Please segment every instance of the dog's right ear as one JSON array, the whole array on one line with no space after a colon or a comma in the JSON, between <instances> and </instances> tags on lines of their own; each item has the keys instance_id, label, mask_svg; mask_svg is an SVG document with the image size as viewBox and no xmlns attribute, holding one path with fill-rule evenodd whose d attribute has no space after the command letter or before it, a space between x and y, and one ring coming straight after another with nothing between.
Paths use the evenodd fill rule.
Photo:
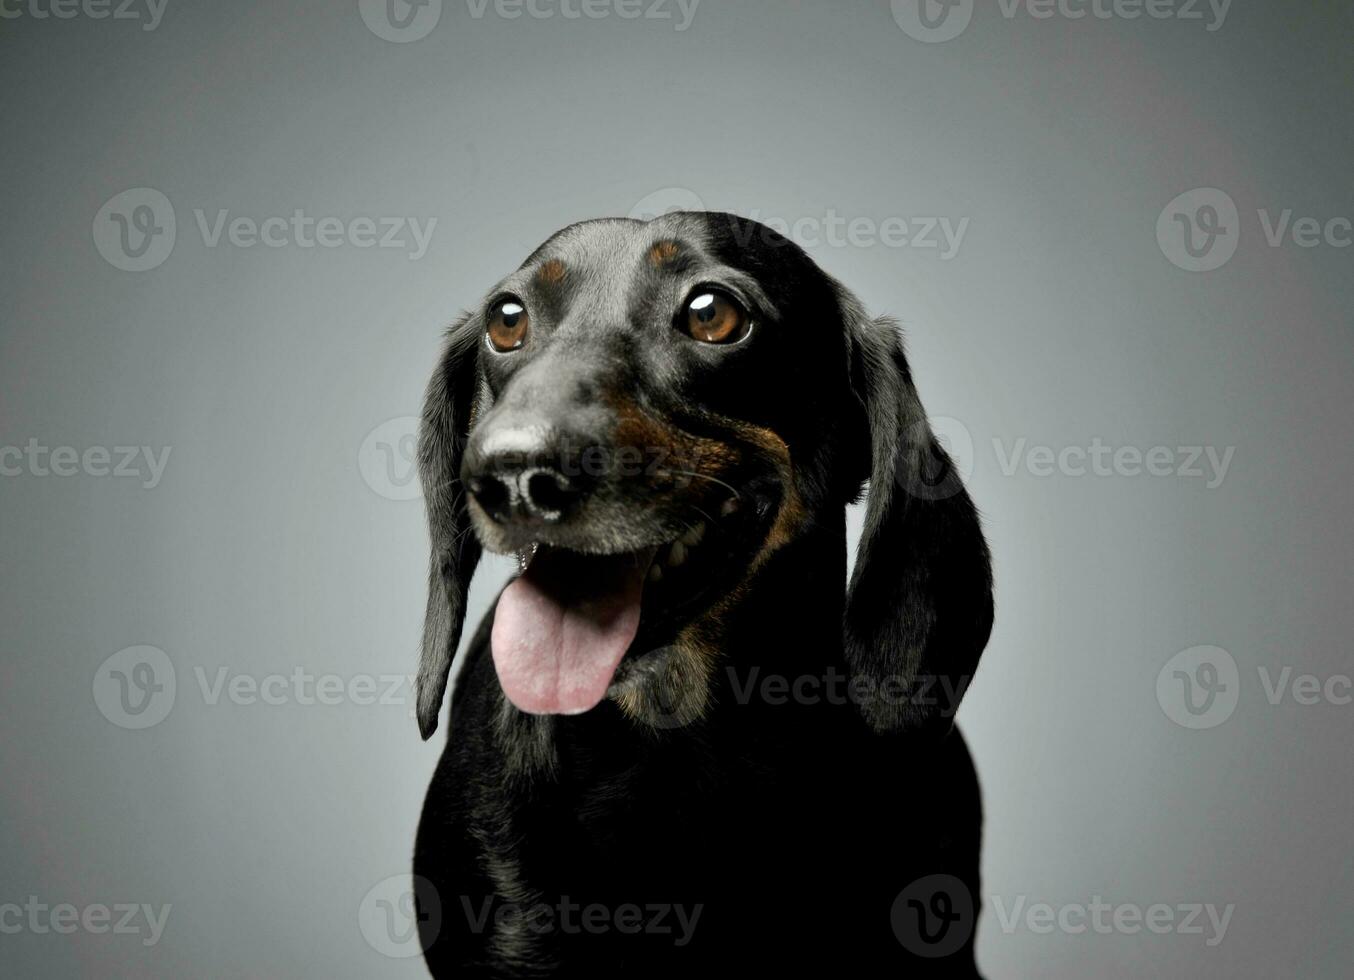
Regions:
<instances>
[{"instance_id":1,"label":"dog's right ear","mask_svg":"<svg viewBox=\"0 0 1354 980\"><path fill-rule=\"evenodd\" d=\"M892 693L862 701L860 707L867 723L878 732L905 730L947 733L989 637L993 621L992 570L979 516L952 462L931 428L914 385L896 324L886 319L872 320L848 293L841 300L848 328L852 386L860 402L859 426L870 434L863 470L870 483L868 505L845 617L845 653L854 677L873 682L873 690Z\"/></svg>"},{"instance_id":2,"label":"dog's right ear","mask_svg":"<svg viewBox=\"0 0 1354 980\"><path fill-rule=\"evenodd\" d=\"M418 724L425 740L435 732L449 674L463 628L469 584L482 552L478 540L471 530L465 492L460 479L461 463L480 383L476 362L481 338L477 326L467 314L450 329L444 355L428 386L419 435L418 462L429 526L431 549L427 604L420 663L416 683Z\"/></svg>"}]
</instances>

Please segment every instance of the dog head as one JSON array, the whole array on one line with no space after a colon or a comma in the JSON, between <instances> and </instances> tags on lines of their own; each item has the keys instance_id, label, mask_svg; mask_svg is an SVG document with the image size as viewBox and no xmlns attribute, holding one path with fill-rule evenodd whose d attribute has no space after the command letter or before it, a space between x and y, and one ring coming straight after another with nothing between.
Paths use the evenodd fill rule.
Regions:
<instances>
[{"instance_id":1,"label":"dog head","mask_svg":"<svg viewBox=\"0 0 1354 980\"><path fill-rule=\"evenodd\" d=\"M418 454L432 538L428 607L418 684L420 728L432 734L463 623L469 581L482 549L517 555L525 571L499 597L490 641L499 680L510 702L532 714L585 712L609 696L642 719L647 686L679 685L698 714L713 663L713 624L743 595L773 553L794 543L821 515L857 499L866 480L870 489L863 537L846 604L843 647L849 670L874 682L929 676L967 681L987 640L992 612L988 556L974 508L924 418L894 324L868 318L859 304L793 243L755 222L725 214L679 213L644 222L608 219L576 224L554 235L455 324L427 394ZM861 709L876 730L929 725L937 712L919 703L874 701Z\"/></svg>"}]
</instances>

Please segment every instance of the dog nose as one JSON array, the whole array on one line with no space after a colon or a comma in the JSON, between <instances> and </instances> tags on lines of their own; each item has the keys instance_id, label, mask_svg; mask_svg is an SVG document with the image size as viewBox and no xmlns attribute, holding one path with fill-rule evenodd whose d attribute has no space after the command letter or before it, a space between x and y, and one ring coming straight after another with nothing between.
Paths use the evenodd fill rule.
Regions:
<instances>
[{"instance_id":1,"label":"dog nose","mask_svg":"<svg viewBox=\"0 0 1354 980\"><path fill-rule=\"evenodd\" d=\"M563 441L523 438L522 433L508 432L506 436L490 440L467 460L466 487L486 513L497 523L558 523L570 515L590 493L595 483L581 465L582 455L567 451Z\"/></svg>"}]
</instances>

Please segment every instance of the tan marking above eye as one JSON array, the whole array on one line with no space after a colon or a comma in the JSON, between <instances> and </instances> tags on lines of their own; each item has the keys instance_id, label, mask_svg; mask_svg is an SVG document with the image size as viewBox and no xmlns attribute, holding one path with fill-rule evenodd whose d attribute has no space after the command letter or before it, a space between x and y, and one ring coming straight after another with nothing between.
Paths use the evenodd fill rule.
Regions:
<instances>
[{"instance_id":1,"label":"tan marking above eye","mask_svg":"<svg viewBox=\"0 0 1354 980\"><path fill-rule=\"evenodd\" d=\"M678 243L668 240L655 243L649 251L649 262L656 267L661 266L676 257L680 249Z\"/></svg>"},{"instance_id":2,"label":"tan marking above eye","mask_svg":"<svg viewBox=\"0 0 1354 980\"><path fill-rule=\"evenodd\" d=\"M494 350L504 354L521 348L525 342L529 326L529 315L524 305L518 299L509 297L499 301L491 308L488 316L487 337Z\"/></svg>"},{"instance_id":3,"label":"tan marking above eye","mask_svg":"<svg viewBox=\"0 0 1354 980\"><path fill-rule=\"evenodd\" d=\"M694 338L703 342L715 344L730 344L742 339L749 332L750 320L747 311L731 297L714 290L701 290L688 302L684 316L686 331Z\"/></svg>"},{"instance_id":4,"label":"tan marking above eye","mask_svg":"<svg viewBox=\"0 0 1354 980\"><path fill-rule=\"evenodd\" d=\"M560 259L552 259L542 264L536 274L541 281L549 283L557 283L563 280L567 269Z\"/></svg>"}]
</instances>

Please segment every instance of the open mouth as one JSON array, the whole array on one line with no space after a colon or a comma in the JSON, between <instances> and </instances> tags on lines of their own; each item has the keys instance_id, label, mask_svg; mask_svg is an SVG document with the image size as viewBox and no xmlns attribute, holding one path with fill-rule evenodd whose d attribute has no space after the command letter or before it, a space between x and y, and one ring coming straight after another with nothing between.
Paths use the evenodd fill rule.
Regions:
<instances>
[{"instance_id":1,"label":"open mouth","mask_svg":"<svg viewBox=\"0 0 1354 980\"><path fill-rule=\"evenodd\" d=\"M588 554L540 543L518 555L525 569L502 593L496 609L491 640L494 661L503 692L518 709L535 714L578 714L592 709L605 697L622 662L669 641L676 631L723 595L744 576L766 532L771 502L742 494L702 510L703 516L666 543L613 554Z\"/></svg>"}]
</instances>

